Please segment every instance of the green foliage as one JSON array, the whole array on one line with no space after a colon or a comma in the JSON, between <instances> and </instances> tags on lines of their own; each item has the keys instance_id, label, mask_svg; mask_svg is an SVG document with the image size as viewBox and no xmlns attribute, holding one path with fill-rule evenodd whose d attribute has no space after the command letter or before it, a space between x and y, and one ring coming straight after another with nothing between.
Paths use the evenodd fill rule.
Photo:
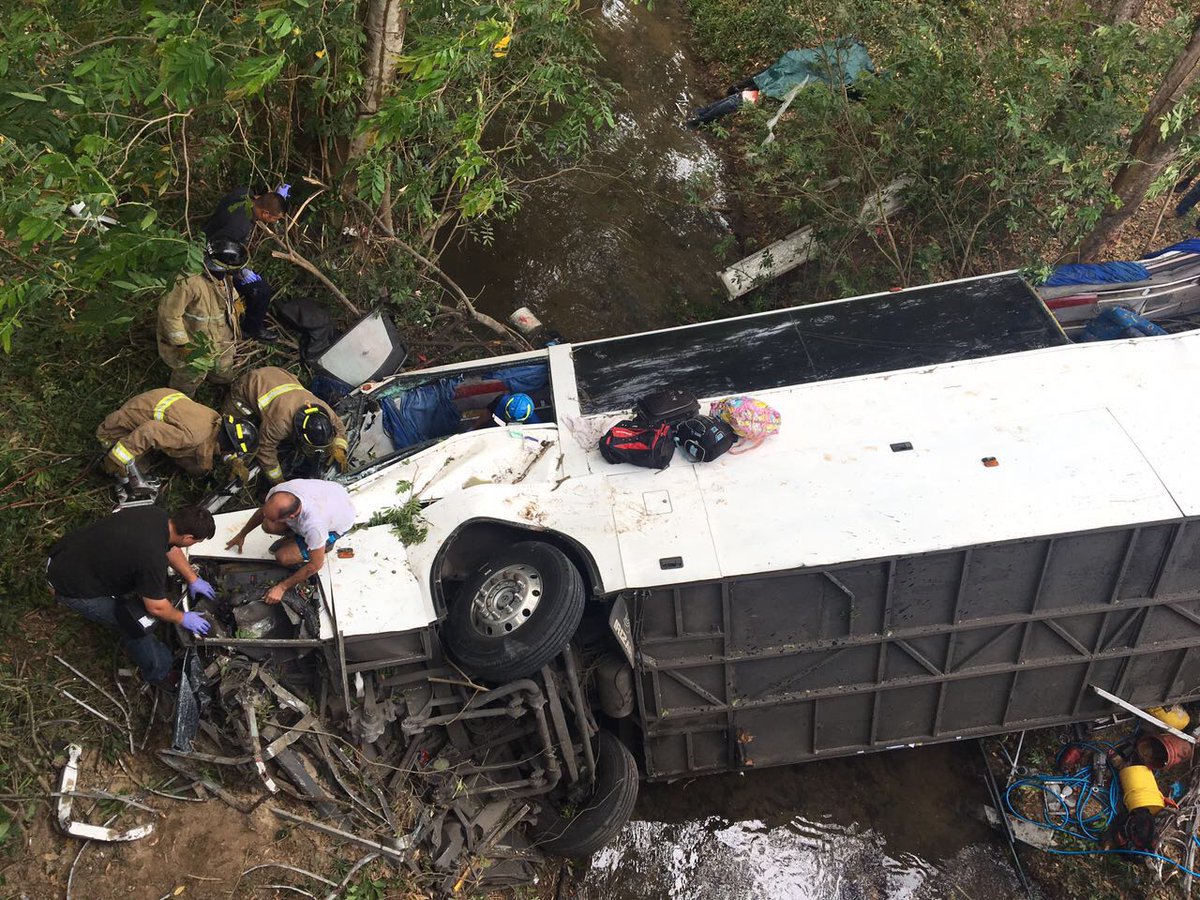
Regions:
<instances>
[{"instance_id":1,"label":"green foliage","mask_svg":"<svg viewBox=\"0 0 1200 900\"><path fill-rule=\"evenodd\" d=\"M366 527L370 527L390 523L392 532L406 547L423 542L428 533L428 525L420 514L422 506L420 499L414 494L411 483L401 480L397 485L397 493L409 495L401 506L385 508L376 512L368 522Z\"/></svg>"},{"instance_id":2,"label":"green foliage","mask_svg":"<svg viewBox=\"0 0 1200 900\"><path fill-rule=\"evenodd\" d=\"M738 187L761 197L793 227L814 223L830 253L830 266L850 275L849 292L878 289L872 256L887 265L893 284L956 276L995 264L995 256L1025 255L1030 246L1070 240L1087 231L1108 200L1110 179L1127 152L1129 130L1139 122L1149 97L1190 31L1191 15L1180 15L1158 29L1101 25L1085 3L1055 0L1049 4L859 1L832 7L812 0L746 5L729 0L689 0L703 49L718 59L730 83L765 68L788 48L820 44L848 34L867 44L880 75L862 80L849 94L816 86L800 93L775 129L776 141L761 148L766 121L780 106L773 99L731 121L732 135L745 156ZM910 181L904 191L908 212L879 227L861 219L863 199L902 176Z\"/></svg>"},{"instance_id":3,"label":"green foliage","mask_svg":"<svg viewBox=\"0 0 1200 900\"><path fill-rule=\"evenodd\" d=\"M590 72L596 55L586 24L564 0L522 0L504 5L418 1L411 6L397 89L381 103L377 113L362 122L360 135L370 148L357 163L358 194L376 206L390 185L400 228L419 234L449 213L471 220L512 213L520 199L512 180L515 169L535 161L553 166L561 159L584 153L596 128L612 128L611 99L613 88ZM506 56L493 56L493 47L509 34L513 37Z\"/></svg>"},{"instance_id":4,"label":"green foliage","mask_svg":"<svg viewBox=\"0 0 1200 900\"><path fill-rule=\"evenodd\" d=\"M596 52L571 0L522 0L502 6L427 0L410 6L397 80L371 117L360 116L366 1L317 5L305 0L223 0L199 5L181 0L120 0L106 5L49 0L0 12L0 345L8 350L21 327L73 319L94 307L117 328L130 318L113 312L123 305L142 312L178 273L199 266L198 228L216 198L237 184L273 184L307 173L329 188L306 211L306 233L292 232L328 267L344 272L342 288L353 294L365 251L404 276L412 269L385 257L387 250L352 239L328 240L327 235L360 234L380 216L408 243L430 249L437 230L461 216L474 221L511 212L519 201L512 172L535 158L555 160L585 151L593 129L612 125L608 88L589 71ZM394 296L407 295L413 281L393 279ZM106 229L97 216L115 216L120 226ZM512 40L503 56L492 51L504 37ZM82 202L80 217L63 211Z\"/></svg>"},{"instance_id":5,"label":"green foliage","mask_svg":"<svg viewBox=\"0 0 1200 900\"><path fill-rule=\"evenodd\" d=\"M390 213L398 235L433 258L431 225L465 214L481 223L516 206L511 172L536 157L584 149L587 129L609 121L605 90L587 71L594 51L569 0L543 0L483 9L462 0L418 5L409 11L409 61L369 128L377 137L362 157L343 168L342 161L359 125L364 3L313 4L308 0L67 2L42 0L0 7L0 348L0 407L6 414L0 447L0 578L6 601L0 608L0 634L7 639L43 622L44 644L70 639L90 647L106 638L52 607L43 582L46 551L65 532L112 509L111 481L100 474L96 425L128 397L165 382L167 374L156 354L152 323L156 302L180 274L201 267L200 227L218 198L238 184L268 185L309 175L329 188L312 199L288 237L351 297L372 298L386 287L404 326L427 327L440 297L419 278L414 259L395 245L345 236L346 226L363 235L374 211ZM262 242L252 249L254 267L277 285L317 293L296 269L271 258ZM403 541L420 541L426 532L411 497L390 518ZM179 476L169 481L164 502L170 507L201 495L204 485ZM492 57L492 43L512 32L508 56ZM17 733L0 695L0 730ZM212 355L198 343L194 362L203 369ZM215 407L221 399L205 386L198 399ZM79 202L79 216L64 212Z\"/></svg>"}]
</instances>

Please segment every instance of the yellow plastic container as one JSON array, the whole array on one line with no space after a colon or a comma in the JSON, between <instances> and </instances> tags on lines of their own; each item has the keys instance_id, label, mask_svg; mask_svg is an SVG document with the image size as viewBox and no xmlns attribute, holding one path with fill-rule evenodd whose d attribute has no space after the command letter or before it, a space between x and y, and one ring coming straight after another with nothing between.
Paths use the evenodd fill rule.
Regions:
<instances>
[{"instance_id":1,"label":"yellow plastic container","mask_svg":"<svg viewBox=\"0 0 1200 900\"><path fill-rule=\"evenodd\" d=\"M1131 812L1137 809L1146 809L1153 815L1161 811L1165 804L1152 770L1145 766L1137 766L1131 765L1119 771L1119 779L1123 794L1126 808Z\"/></svg>"},{"instance_id":2,"label":"yellow plastic container","mask_svg":"<svg viewBox=\"0 0 1200 900\"><path fill-rule=\"evenodd\" d=\"M1181 731L1185 729L1190 722L1190 716L1180 705L1165 708L1161 707L1149 708L1147 712L1167 725Z\"/></svg>"}]
</instances>

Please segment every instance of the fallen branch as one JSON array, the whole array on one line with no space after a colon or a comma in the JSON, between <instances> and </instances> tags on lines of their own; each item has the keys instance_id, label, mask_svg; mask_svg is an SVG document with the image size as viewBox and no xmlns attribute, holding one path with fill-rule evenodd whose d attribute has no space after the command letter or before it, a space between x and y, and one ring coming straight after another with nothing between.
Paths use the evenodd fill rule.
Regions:
<instances>
[{"instance_id":1,"label":"fallen branch","mask_svg":"<svg viewBox=\"0 0 1200 900\"><path fill-rule=\"evenodd\" d=\"M272 234L271 238L284 247L284 251L271 251L272 257L290 262L306 271L319 281L352 313L356 316L361 317L363 312L312 263L293 249L288 248Z\"/></svg>"},{"instance_id":2,"label":"fallen branch","mask_svg":"<svg viewBox=\"0 0 1200 900\"><path fill-rule=\"evenodd\" d=\"M125 731L129 744L130 754L134 753L134 742L130 711L126 704L120 702L110 693L75 667L57 655L53 655L53 659L69 670L104 696L120 711L125 721Z\"/></svg>"},{"instance_id":3,"label":"fallen branch","mask_svg":"<svg viewBox=\"0 0 1200 900\"><path fill-rule=\"evenodd\" d=\"M400 238L393 235L383 238L395 243L420 263L438 276L457 298L464 311L477 323L493 331L501 336L514 341L528 349L533 349L531 344L516 331L506 326L487 314L478 311L466 293L438 266Z\"/></svg>"},{"instance_id":4,"label":"fallen branch","mask_svg":"<svg viewBox=\"0 0 1200 900\"><path fill-rule=\"evenodd\" d=\"M106 723L119 733L124 734L124 729L120 724L85 702L77 698L68 691L60 689L60 693L68 699L74 702Z\"/></svg>"},{"instance_id":5,"label":"fallen branch","mask_svg":"<svg viewBox=\"0 0 1200 900\"><path fill-rule=\"evenodd\" d=\"M378 853L372 852L361 858L348 872L341 882L336 886L334 890L325 897L325 900L335 900L350 883L362 867L379 857Z\"/></svg>"},{"instance_id":6,"label":"fallen branch","mask_svg":"<svg viewBox=\"0 0 1200 900\"><path fill-rule=\"evenodd\" d=\"M477 323L527 349L533 349L532 345L519 333L486 314L478 311L468 296L456 282L452 279L435 263L399 237L394 232L378 215L363 203L377 225L384 233L382 239L395 243L422 265L437 275L457 298L462 310Z\"/></svg>"}]
</instances>

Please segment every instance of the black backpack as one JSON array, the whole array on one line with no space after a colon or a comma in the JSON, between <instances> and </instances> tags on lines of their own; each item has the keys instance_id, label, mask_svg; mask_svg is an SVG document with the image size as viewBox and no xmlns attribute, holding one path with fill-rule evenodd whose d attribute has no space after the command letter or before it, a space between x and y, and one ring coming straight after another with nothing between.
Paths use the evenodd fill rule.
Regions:
<instances>
[{"instance_id":1,"label":"black backpack","mask_svg":"<svg viewBox=\"0 0 1200 900\"><path fill-rule=\"evenodd\" d=\"M692 462L704 462L711 461L727 452L738 439L738 435L726 420L710 416L695 416L677 425L675 429L675 441L684 451Z\"/></svg>"},{"instance_id":2,"label":"black backpack","mask_svg":"<svg viewBox=\"0 0 1200 900\"><path fill-rule=\"evenodd\" d=\"M636 402L634 411L636 420L640 425L655 426L661 424L675 425L699 413L699 403L695 395L688 391L677 388L667 388L640 397Z\"/></svg>"},{"instance_id":3,"label":"black backpack","mask_svg":"<svg viewBox=\"0 0 1200 900\"><path fill-rule=\"evenodd\" d=\"M628 463L646 468L664 469L669 465L675 449L669 425L661 424L654 427L647 427L628 420L622 420L614 425L600 440L599 449L603 458L611 463Z\"/></svg>"}]
</instances>

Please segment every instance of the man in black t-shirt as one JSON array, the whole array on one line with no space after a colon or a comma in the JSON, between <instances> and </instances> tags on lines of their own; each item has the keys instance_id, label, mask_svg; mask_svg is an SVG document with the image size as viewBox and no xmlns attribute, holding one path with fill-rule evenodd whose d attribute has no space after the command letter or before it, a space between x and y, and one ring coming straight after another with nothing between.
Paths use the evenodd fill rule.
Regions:
<instances>
[{"instance_id":1,"label":"man in black t-shirt","mask_svg":"<svg viewBox=\"0 0 1200 900\"><path fill-rule=\"evenodd\" d=\"M229 240L248 248L255 224L261 222L269 226L283 220L290 185L282 185L274 191L253 196L247 187L240 187L221 198L203 228L207 241ZM276 334L265 326L265 318L273 291L269 283L247 266L233 274L234 287L245 303L245 311L241 322L243 334L256 340L271 341L276 339Z\"/></svg>"},{"instance_id":2,"label":"man in black t-shirt","mask_svg":"<svg viewBox=\"0 0 1200 900\"><path fill-rule=\"evenodd\" d=\"M211 512L195 507L182 508L172 515L158 506L127 508L64 536L50 550L46 576L59 602L90 620L120 633L126 654L138 666L144 681L159 683L171 672L172 653L150 630L157 620L178 624L195 633L206 634L211 625L197 613L178 611L168 598L168 565L187 581L190 596L215 597L214 588L194 571L181 550L214 535L215 525Z\"/></svg>"}]
</instances>

